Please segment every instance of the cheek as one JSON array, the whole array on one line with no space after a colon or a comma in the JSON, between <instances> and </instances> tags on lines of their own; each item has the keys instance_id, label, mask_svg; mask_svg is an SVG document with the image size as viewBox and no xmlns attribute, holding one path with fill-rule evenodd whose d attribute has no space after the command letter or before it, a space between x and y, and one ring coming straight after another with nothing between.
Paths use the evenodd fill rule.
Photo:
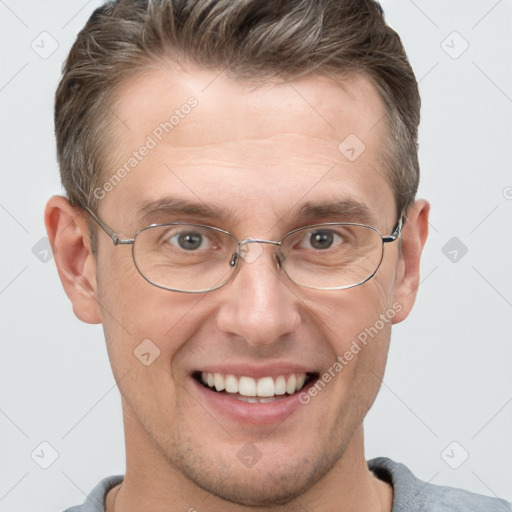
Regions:
<instances>
[{"instance_id":1,"label":"cheek","mask_svg":"<svg viewBox=\"0 0 512 512\"><path fill-rule=\"evenodd\" d=\"M325 375L326 379L335 374L334 381L341 401L365 408L371 405L380 385L387 357L393 319L400 309L400 305L394 304L392 299L393 293L392 279L380 279L376 276L362 286L336 292L337 297L331 298L326 294L316 297L309 303L313 327L320 330L329 347L331 365Z\"/></svg>"},{"instance_id":2,"label":"cheek","mask_svg":"<svg viewBox=\"0 0 512 512\"><path fill-rule=\"evenodd\" d=\"M311 322L321 329L325 337L337 354L349 348L351 341L359 338L364 340L366 330L370 329L375 336L389 337L391 322L387 321L388 317L392 319L396 312L393 306L393 299L394 283L392 274L377 273L372 279L362 285L344 290L328 292L322 292L311 296L304 301L311 312ZM380 320L382 315L386 315L384 326ZM373 328L377 324L377 335Z\"/></svg>"},{"instance_id":3,"label":"cheek","mask_svg":"<svg viewBox=\"0 0 512 512\"><path fill-rule=\"evenodd\" d=\"M101 262L98 266L98 300L101 307L103 327L109 356L115 376L121 379L128 371L143 372L140 376L141 383L160 380L165 377L162 372L170 374L172 359L182 346L191 338L209 315L199 307L202 299L202 295L184 294L160 289L148 283L137 271L129 254L126 258Z\"/></svg>"},{"instance_id":4,"label":"cheek","mask_svg":"<svg viewBox=\"0 0 512 512\"><path fill-rule=\"evenodd\" d=\"M166 425L179 419L180 376L176 374L174 361L179 360L189 341L195 337L198 331L208 320L209 313L201 307L201 295L180 294L159 289L146 282L138 273L134 275L127 266L119 265L119 272L124 271L124 276L112 272L100 280L99 295L102 305L103 325L108 353L113 373L124 401L131 406L123 412L136 418L136 422L145 425Z\"/></svg>"}]
</instances>

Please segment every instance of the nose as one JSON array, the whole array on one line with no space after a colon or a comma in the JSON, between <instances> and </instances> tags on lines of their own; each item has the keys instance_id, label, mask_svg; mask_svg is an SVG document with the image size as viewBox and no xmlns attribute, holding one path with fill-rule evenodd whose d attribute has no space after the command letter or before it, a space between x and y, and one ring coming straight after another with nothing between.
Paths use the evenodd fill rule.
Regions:
<instances>
[{"instance_id":1,"label":"nose","mask_svg":"<svg viewBox=\"0 0 512 512\"><path fill-rule=\"evenodd\" d=\"M218 312L217 325L224 333L242 338L251 346L262 346L271 344L283 336L294 333L298 328L300 321L299 299L291 289L293 285L278 266L274 247L261 244L250 244L239 263L240 267L234 277L222 290L225 298Z\"/></svg>"}]
</instances>

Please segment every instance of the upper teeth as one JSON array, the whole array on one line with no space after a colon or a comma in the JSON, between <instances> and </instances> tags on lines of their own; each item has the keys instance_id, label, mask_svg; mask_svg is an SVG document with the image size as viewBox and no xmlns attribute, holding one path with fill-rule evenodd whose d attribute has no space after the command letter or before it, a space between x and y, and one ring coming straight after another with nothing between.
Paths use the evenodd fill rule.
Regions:
<instances>
[{"instance_id":1,"label":"upper teeth","mask_svg":"<svg viewBox=\"0 0 512 512\"><path fill-rule=\"evenodd\" d=\"M306 373L296 373L290 374L287 378L282 375L275 378L269 376L261 378L257 380L251 377L245 376L237 377L231 374L210 373L202 372L201 377L202 382L206 384L211 388L215 387L216 391L225 391L229 393L239 393L240 395L252 397L271 397L276 395L293 394L300 390L303 386L307 377Z\"/></svg>"}]
</instances>

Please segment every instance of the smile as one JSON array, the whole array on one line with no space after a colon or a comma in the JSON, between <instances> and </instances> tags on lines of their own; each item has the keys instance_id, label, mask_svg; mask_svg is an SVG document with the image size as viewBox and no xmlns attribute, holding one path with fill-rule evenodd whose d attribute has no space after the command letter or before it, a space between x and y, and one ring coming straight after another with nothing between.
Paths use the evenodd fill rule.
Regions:
<instances>
[{"instance_id":1,"label":"smile","mask_svg":"<svg viewBox=\"0 0 512 512\"><path fill-rule=\"evenodd\" d=\"M284 374L276 376L265 376L258 379L249 376L217 373L201 372L195 372L194 377L205 387L220 394L227 394L231 397L244 402L253 403L267 403L293 395L300 391L310 382L318 376L314 373L296 373Z\"/></svg>"}]
</instances>

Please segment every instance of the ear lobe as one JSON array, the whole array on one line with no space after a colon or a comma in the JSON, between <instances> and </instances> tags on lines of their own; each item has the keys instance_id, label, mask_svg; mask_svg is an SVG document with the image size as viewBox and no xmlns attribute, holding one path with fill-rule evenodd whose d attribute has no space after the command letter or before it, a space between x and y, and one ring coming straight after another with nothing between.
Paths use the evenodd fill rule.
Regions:
<instances>
[{"instance_id":1,"label":"ear lobe","mask_svg":"<svg viewBox=\"0 0 512 512\"><path fill-rule=\"evenodd\" d=\"M397 275L394 299L402 306L401 310L394 316L393 323L399 323L407 317L412 309L416 298L420 280L420 264L421 256L428 234L428 221L430 206L426 200L419 200L409 207L407 219L403 227L402 234L402 254L397 266Z\"/></svg>"},{"instance_id":2,"label":"ear lobe","mask_svg":"<svg viewBox=\"0 0 512 512\"><path fill-rule=\"evenodd\" d=\"M59 276L65 291L72 304L75 315L85 323L101 323L101 316L96 297L96 260L91 250L88 232L87 223L76 209L70 205L67 199L61 196L53 196L47 203L45 211L45 221L48 237L52 246Z\"/></svg>"}]
</instances>

